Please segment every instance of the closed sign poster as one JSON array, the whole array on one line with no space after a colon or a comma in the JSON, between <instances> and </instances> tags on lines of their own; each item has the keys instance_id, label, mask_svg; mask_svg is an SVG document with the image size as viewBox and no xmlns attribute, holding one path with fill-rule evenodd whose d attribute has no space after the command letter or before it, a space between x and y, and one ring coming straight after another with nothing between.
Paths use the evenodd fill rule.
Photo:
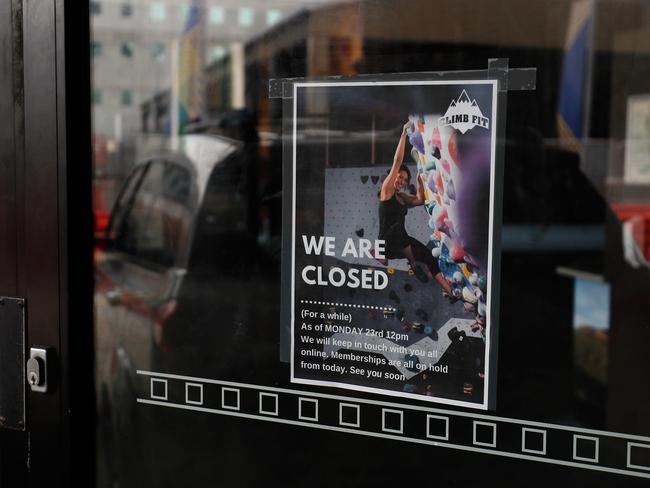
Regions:
<instances>
[{"instance_id":1,"label":"closed sign poster","mask_svg":"<svg viewBox=\"0 0 650 488\"><path fill-rule=\"evenodd\" d=\"M495 372L490 370L492 327L494 199L497 87L493 80L411 81L299 83L294 85L292 170L292 274L290 294L292 306L291 381L297 383L328 386L484 409L488 408L488 391Z\"/></svg>"}]
</instances>

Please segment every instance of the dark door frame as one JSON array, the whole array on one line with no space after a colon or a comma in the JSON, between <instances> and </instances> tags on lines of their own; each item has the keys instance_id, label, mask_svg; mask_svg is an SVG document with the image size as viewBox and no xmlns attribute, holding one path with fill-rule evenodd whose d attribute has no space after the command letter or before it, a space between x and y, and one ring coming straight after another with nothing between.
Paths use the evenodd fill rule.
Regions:
<instances>
[{"instance_id":1,"label":"dark door frame","mask_svg":"<svg viewBox=\"0 0 650 488\"><path fill-rule=\"evenodd\" d=\"M24 268L23 248L18 246L18 235L24 235L22 227L23 219L19 218L24 212L22 199L17 198L24 185L23 172L17 170L24 167L23 136L24 136L22 82L22 11L17 0L0 3L0 116L4 122L0 128L0 295L17 296L23 294L24 285L20 283L18 269ZM27 434L0 428L0 487L15 485L21 486L26 482Z\"/></svg>"},{"instance_id":2,"label":"dark door frame","mask_svg":"<svg viewBox=\"0 0 650 488\"><path fill-rule=\"evenodd\" d=\"M0 227L4 236L0 249L0 294L25 298L27 305L26 346L50 346L55 354L49 369L55 380L53 391L46 394L27 391L26 432L0 431L0 486L19 486L44 481L50 486L92 486L94 482L94 429L95 425L92 248L93 244L91 119L90 100L89 3L67 0L11 0L0 5L0 35L3 72L0 77L0 113L13 123L1 132L0 199L4 202L0 214Z\"/></svg>"}]
</instances>

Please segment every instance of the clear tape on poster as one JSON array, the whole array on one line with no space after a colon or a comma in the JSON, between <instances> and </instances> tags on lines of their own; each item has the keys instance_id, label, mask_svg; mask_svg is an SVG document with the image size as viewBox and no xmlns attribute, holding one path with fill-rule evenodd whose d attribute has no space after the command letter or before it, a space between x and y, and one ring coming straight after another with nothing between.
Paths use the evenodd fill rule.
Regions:
<instances>
[{"instance_id":1,"label":"clear tape on poster","mask_svg":"<svg viewBox=\"0 0 650 488\"><path fill-rule=\"evenodd\" d=\"M269 99L277 98L288 99L293 98L293 87L294 83L324 81L332 82L341 81L395 81L415 79L419 80L426 79L434 80L439 79L449 80L460 79L494 79L498 81L497 88L498 92L509 91L520 91L535 90L537 69L533 67L525 68L510 68L508 58L494 58L488 60L488 68L484 70L455 70L428 72L389 73L346 76L314 77L310 78L302 77L269 79Z\"/></svg>"}]
</instances>

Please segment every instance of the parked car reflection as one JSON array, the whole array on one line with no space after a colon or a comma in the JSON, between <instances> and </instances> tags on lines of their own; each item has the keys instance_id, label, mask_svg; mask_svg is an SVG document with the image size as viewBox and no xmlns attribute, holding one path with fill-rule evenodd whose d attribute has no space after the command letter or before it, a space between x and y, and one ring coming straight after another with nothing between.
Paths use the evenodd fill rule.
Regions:
<instances>
[{"instance_id":1,"label":"parked car reflection","mask_svg":"<svg viewBox=\"0 0 650 488\"><path fill-rule=\"evenodd\" d=\"M267 336L270 328L263 323L279 317L279 250L271 239L259 233L259 207L251 173L253 158L249 149L234 140L208 135L190 135L168 143L177 148L153 151L137 164L125 182L111 214L106 236L96 257L97 371L101 403L114 442L128 443L135 441L143 413L134 411L138 391L147 391L142 379L136 372L142 370L238 379L261 378L266 372L257 368L278 352L276 343ZM121 458L126 458L131 449L120 445Z\"/></svg>"}]
</instances>

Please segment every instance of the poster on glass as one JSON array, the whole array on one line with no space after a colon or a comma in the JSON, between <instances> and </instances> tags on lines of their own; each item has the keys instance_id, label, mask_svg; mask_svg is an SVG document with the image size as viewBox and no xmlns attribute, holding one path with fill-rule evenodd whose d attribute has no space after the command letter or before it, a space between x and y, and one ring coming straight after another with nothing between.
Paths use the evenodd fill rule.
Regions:
<instances>
[{"instance_id":1,"label":"poster on glass","mask_svg":"<svg viewBox=\"0 0 650 488\"><path fill-rule=\"evenodd\" d=\"M291 382L335 387L487 410L489 386L495 375L490 369L492 327L493 261L497 84L494 80L415 81L371 82L307 82L294 84L291 167L292 177L292 257L291 296Z\"/></svg>"}]
</instances>

